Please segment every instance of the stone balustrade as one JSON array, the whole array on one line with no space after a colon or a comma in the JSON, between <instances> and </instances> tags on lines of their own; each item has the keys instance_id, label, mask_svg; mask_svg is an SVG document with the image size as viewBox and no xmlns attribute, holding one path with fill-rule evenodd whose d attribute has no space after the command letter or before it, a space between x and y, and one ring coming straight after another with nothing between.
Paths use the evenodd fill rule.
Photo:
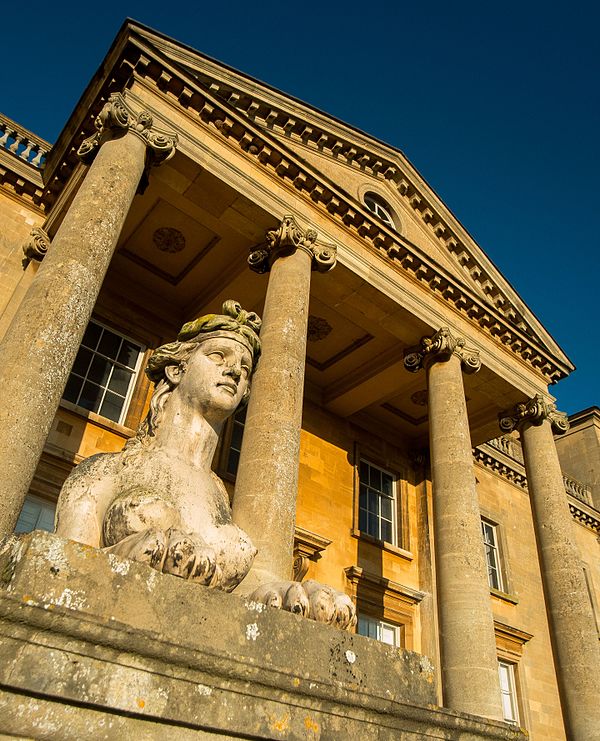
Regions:
<instances>
[{"instance_id":1,"label":"stone balustrade","mask_svg":"<svg viewBox=\"0 0 600 741\"><path fill-rule=\"evenodd\" d=\"M522 464L523 464L523 455L519 442L506 435L502 436L488 441L488 444Z\"/></svg>"},{"instance_id":2,"label":"stone balustrade","mask_svg":"<svg viewBox=\"0 0 600 741\"><path fill-rule=\"evenodd\" d=\"M34 134L2 114L0 114L0 147L8 151L38 169L43 169L45 162L46 156L51 147L49 143Z\"/></svg>"},{"instance_id":3,"label":"stone balustrade","mask_svg":"<svg viewBox=\"0 0 600 741\"><path fill-rule=\"evenodd\" d=\"M593 502L590 489L582 483L568 476L563 473L563 480L566 492L580 501L588 505L593 506Z\"/></svg>"}]
</instances>

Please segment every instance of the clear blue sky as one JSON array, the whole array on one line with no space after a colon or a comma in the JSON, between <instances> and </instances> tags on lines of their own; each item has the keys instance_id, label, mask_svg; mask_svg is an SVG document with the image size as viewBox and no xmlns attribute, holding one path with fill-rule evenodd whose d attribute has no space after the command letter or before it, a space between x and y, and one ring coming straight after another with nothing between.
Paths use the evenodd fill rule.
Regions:
<instances>
[{"instance_id":1,"label":"clear blue sky","mask_svg":"<svg viewBox=\"0 0 600 741\"><path fill-rule=\"evenodd\" d=\"M522 296L579 369L568 379L551 388L560 408L570 413L600 403L597 381L600 357L597 312L600 290L599 217L600 121L599 5L590 3L515 2L352 2L246 3L235 0L219 3L120 2L47 4L34 0L21 11L6 6L0 36L3 61L0 73L0 111L53 142L84 88L127 15L300 98L403 150Z\"/></svg>"}]
</instances>

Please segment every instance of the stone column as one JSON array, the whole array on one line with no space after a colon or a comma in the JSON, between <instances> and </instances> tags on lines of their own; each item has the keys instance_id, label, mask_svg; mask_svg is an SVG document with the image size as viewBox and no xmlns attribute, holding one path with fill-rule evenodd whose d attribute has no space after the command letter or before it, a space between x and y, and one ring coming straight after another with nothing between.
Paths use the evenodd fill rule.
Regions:
<instances>
[{"instance_id":1,"label":"stone column","mask_svg":"<svg viewBox=\"0 0 600 741\"><path fill-rule=\"evenodd\" d=\"M134 114L120 94L112 94L96 120L96 133L82 143L78 153L83 160L91 165L48 250L41 235L40 257L44 259L0 345L0 458L2 465L0 484L0 534L12 532L41 454L76 354L132 201L148 166L167 160L175 151L176 137L154 128L149 112Z\"/></svg>"},{"instance_id":2,"label":"stone column","mask_svg":"<svg viewBox=\"0 0 600 741\"><path fill-rule=\"evenodd\" d=\"M502 715L496 648L488 578L481 528L480 511L475 484L472 449L462 374L477 372L481 364L477 352L466 348L464 339L453 337L448 328L442 328L430 338L423 338L419 347L406 351L404 367L414 372L425 366L427 375L436 567L444 705L454 710L499 719Z\"/></svg>"},{"instance_id":3,"label":"stone column","mask_svg":"<svg viewBox=\"0 0 600 741\"><path fill-rule=\"evenodd\" d=\"M553 434L567 432L569 425L566 414L560 412L540 394L500 417L500 427L505 433L519 428L522 443L547 610L567 734L570 741L589 741L600 738L600 645L579 553L575 540L575 527L570 512Z\"/></svg>"},{"instance_id":4,"label":"stone column","mask_svg":"<svg viewBox=\"0 0 600 741\"><path fill-rule=\"evenodd\" d=\"M292 578L292 555L298 480L300 434L301 428L311 270L327 271L334 267L336 259L335 247L317 245L315 230L302 231L292 216L284 216L279 229L268 232L266 244L252 252L249 258L250 267L257 272L270 271L261 332L262 356L253 379L236 482L233 509L233 521L249 534L258 551L252 570L241 586L245 593L268 581L288 580Z\"/></svg>"}]
</instances>

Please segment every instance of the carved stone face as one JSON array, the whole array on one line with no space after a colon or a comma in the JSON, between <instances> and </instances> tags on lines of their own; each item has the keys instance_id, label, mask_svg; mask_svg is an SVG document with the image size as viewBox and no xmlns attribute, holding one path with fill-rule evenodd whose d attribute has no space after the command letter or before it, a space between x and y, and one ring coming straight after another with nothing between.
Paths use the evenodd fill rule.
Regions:
<instances>
[{"instance_id":1,"label":"carved stone face","mask_svg":"<svg viewBox=\"0 0 600 741\"><path fill-rule=\"evenodd\" d=\"M206 418L216 421L223 421L237 409L248 388L252 366L252 358L249 350L243 342L226 337L214 337L201 342L193 353L179 383L179 393L193 405L201 410Z\"/></svg>"}]
</instances>

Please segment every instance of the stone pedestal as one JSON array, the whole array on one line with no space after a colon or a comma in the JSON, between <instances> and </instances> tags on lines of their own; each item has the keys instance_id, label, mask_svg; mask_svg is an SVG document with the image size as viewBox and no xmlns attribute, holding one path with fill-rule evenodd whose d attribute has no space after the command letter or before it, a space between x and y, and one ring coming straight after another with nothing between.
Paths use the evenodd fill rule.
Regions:
<instances>
[{"instance_id":1,"label":"stone pedestal","mask_svg":"<svg viewBox=\"0 0 600 741\"><path fill-rule=\"evenodd\" d=\"M526 471L546 603L566 726L570 741L591 741L600 739L600 644L580 556L575 540L574 524L570 513L561 470L552 430L561 433L568 429L567 417L538 395L525 404L519 405L511 414L502 416L500 425L504 431L520 428Z\"/></svg>"},{"instance_id":2,"label":"stone pedestal","mask_svg":"<svg viewBox=\"0 0 600 741\"><path fill-rule=\"evenodd\" d=\"M442 329L431 338L424 338L420 347L409 352L405 359L406 368L414 372L425 365L427 372L428 402L438 605L444 703L456 710L480 714L492 718L502 718L501 702L493 618L490 602L490 594L481 528L481 516L475 484L471 439L462 376L462 371L475 372L480 366L478 354L465 348L464 340L454 338L447 329Z\"/></svg>"},{"instance_id":3,"label":"stone pedestal","mask_svg":"<svg viewBox=\"0 0 600 741\"><path fill-rule=\"evenodd\" d=\"M145 566L46 533L38 532L19 538L11 537L0 551L0 734L69 741L82 738L207 739L227 738L392 740L439 739L525 741L525 736L512 727L435 707L433 669L428 659L286 613L158 573Z\"/></svg>"}]
</instances>

